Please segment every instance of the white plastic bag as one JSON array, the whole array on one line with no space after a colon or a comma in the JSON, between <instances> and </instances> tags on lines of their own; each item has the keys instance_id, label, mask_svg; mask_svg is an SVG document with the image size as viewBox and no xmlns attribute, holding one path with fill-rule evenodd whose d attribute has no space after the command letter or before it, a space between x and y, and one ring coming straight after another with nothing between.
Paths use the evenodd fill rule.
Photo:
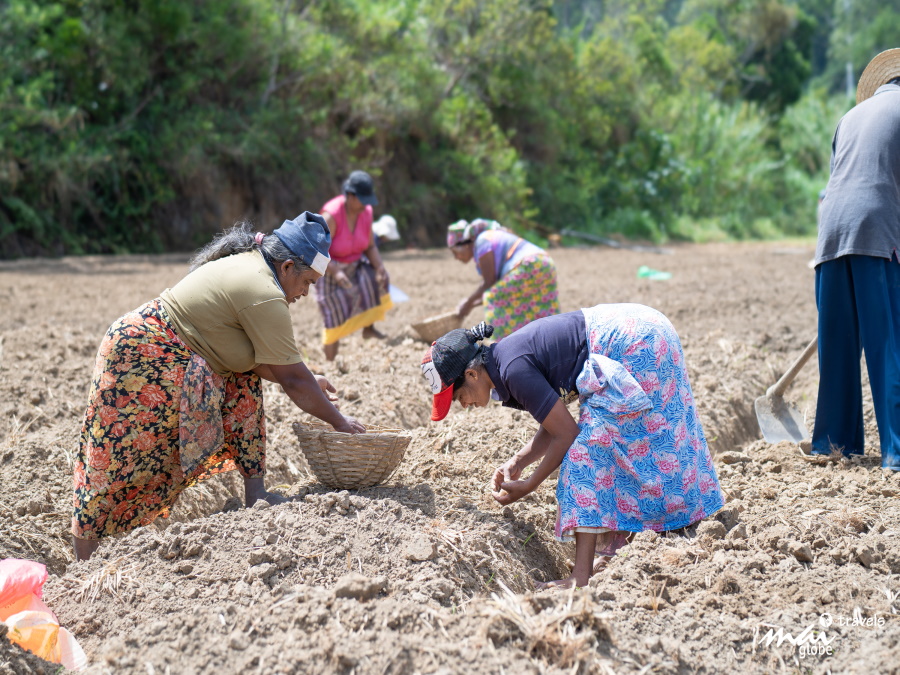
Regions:
<instances>
[{"instance_id":1,"label":"white plastic bag","mask_svg":"<svg viewBox=\"0 0 900 675\"><path fill-rule=\"evenodd\" d=\"M402 290L391 284L390 284L388 289L392 302L395 304L406 302L409 300L409 296L404 292Z\"/></svg>"}]
</instances>

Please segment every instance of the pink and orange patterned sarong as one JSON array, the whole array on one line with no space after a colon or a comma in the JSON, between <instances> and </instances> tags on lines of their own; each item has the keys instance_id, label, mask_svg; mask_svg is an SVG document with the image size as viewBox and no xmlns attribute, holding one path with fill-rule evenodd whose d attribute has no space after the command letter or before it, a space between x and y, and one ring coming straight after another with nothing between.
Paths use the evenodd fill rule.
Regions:
<instances>
[{"instance_id":1,"label":"pink and orange patterned sarong","mask_svg":"<svg viewBox=\"0 0 900 675\"><path fill-rule=\"evenodd\" d=\"M152 522L157 516L167 516L178 495L186 488L216 474L237 468L245 478L263 476L265 461L265 428L260 377L252 373L234 373L224 377L213 372L205 361L189 349L175 333L159 298L121 317L108 330L100 346L91 383L88 405L74 463L74 512L71 532L80 539L95 539L127 531Z\"/></svg>"}]
</instances>

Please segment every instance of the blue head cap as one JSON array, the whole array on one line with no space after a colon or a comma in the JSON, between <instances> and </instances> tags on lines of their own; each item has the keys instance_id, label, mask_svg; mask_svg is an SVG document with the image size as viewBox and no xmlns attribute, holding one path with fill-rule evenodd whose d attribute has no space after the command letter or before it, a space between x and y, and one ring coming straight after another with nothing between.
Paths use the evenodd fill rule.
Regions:
<instances>
[{"instance_id":1,"label":"blue head cap","mask_svg":"<svg viewBox=\"0 0 900 675\"><path fill-rule=\"evenodd\" d=\"M326 222L321 215L306 211L302 213L293 220L285 220L281 227L274 230L273 234L294 254L301 258L303 262L323 276L330 260L329 251L331 240L331 236Z\"/></svg>"}]
</instances>

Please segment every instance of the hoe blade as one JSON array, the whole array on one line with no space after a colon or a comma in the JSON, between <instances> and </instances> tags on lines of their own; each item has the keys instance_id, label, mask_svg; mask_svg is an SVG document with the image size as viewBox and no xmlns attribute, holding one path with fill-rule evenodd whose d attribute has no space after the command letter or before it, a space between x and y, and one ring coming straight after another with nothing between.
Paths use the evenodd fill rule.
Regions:
<instances>
[{"instance_id":1,"label":"hoe blade","mask_svg":"<svg viewBox=\"0 0 900 675\"><path fill-rule=\"evenodd\" d=\"M787 440L796 443L809 438L803 415L795 405L786 401L782 397L763 395L755 400L755 409L759 426L766 441L772 444Z\"/></svg>"}]
</instances>

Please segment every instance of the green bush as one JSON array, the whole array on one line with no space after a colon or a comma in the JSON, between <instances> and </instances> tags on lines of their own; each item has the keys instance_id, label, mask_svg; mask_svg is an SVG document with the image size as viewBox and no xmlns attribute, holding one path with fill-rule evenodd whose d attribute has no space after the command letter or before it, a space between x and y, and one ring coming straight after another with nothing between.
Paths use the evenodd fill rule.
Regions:
<instances>
[{"instance_id":1,"label":"green bush","mask_svg":"<svg viewBox=\"0 0 900 675\"><path fill-rule=\"evenodd\" d=\"M304 209L317 209L337 192L348 171L364 167L375 176L383 210L396 216L408 242L438 244L449 221L479 216L495 218L538 241L564 227L659 241L809 234L814 228L815 195L827 179L830 134L847 103L816 89L800 94L809 72L811 22L790 2L622 0L566 5L548 0L162 0L10 0L0 5L0 256L193 249L235 219L249 217L266 229ZM865 40L883 39L881 27Z\"/></svg>"}]
</instances>

